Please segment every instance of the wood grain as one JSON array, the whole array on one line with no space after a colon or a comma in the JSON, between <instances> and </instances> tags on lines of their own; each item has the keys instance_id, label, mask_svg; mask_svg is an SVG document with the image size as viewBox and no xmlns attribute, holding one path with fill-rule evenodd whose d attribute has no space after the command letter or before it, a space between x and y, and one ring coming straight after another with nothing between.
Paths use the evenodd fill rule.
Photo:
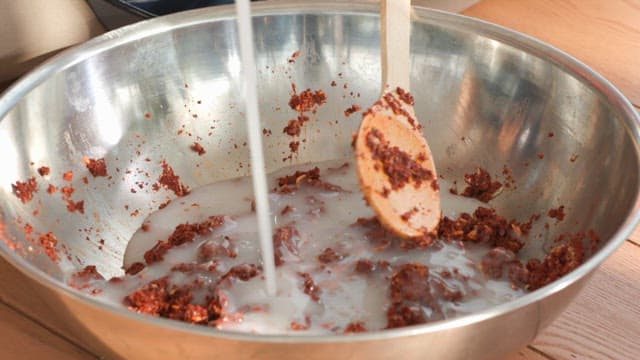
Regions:
<instances>
[{"instance_id":1,"label":"wood grain","mask_svg":"<svg viewBox=\"0 0 640 360\"><path fill-rule=\"evenodd\" d=\"M537 351L530 347L526 347L518 352L506 358L505 360L555 360L551 358L546 356L545 356Z\"/></svg>"},{"instance_id":2,"label":"wood grain","mask_svg":"<svg viewBox=\"0 0 640 360\"><path fill-rule=\"evenodd\" d=\"M43 295L43 291L48 291L9 264L7 261L0 257L0 303L3 303L24 314L28 314L33 326L40 327L51 330L51 332L63 337L74 344L82 344L71 328L67 327L67 316L53 308L42 298L56 296L52 293ZM0 338L2 338L5 327L0 324Z\"/></svg>"},{"instance_id":3,"label":"wood grain","mask_svg":"<svg viewBox=\"0 0 640 360\"><path fill-rule=\"evenodd\" d=\"M97 358L71 343L64 340L45 328L31 321L20 313L16 311L4 304L0 303L0 354L3 359L43 359L76 360L96 359Z\"/></svg>"},{"instance_id":4,"label":"wood grain","mask_svg":"<svg viewBox=\"0 0 640 360\"><path fill-rule=\"evenodd\" d=\"M463 14L496 23L536 37L561 49L581 60L605 76L617 87L636 105L640 105L640 40L640 0L613 0L609 1L595 0L532 0L524 1L502 0L483 0L463 12Z\"/></svg>"}]
</instances>

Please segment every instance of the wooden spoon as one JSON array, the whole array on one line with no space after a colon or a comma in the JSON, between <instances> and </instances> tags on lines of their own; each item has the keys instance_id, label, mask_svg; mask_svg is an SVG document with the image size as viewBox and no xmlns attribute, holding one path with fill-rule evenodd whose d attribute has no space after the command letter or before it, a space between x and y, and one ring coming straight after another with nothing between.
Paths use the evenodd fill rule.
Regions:
<instances>
[{"instance_id":1,"label":"wooden spoon","mask_svg":"<svg viewBox=\"0 0 640 360\"><path fill-rule=\"evenodd\" d=\"M361 188L369 205L374 209L381 224L390 231L403 238L408 239L429 237L436 229L441 215L438 181L431 152L422 132L422 128L415 116L413 97L408 92L410 84L410 0L381 0L381 56L383 91L380 99L365 113L356 138L355 145L358 175Z\"/></svg>"}]
</instances>

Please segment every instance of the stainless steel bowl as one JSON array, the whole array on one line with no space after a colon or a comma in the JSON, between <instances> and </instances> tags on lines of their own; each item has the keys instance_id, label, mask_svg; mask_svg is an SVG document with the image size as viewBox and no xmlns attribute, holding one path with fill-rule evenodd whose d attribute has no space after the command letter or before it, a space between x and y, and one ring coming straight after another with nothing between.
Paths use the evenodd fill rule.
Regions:
<instances>
[{"instance_id":1,"label":"stainless steel bowl","mask_svg":"<svg viewBox=\"0 0 640 360\"><path fill-rule=\"evenodd\" d=\"M498 175L506 163L512 170L518 189L503 193L494 205L516 219L565 204L568 218L539 237L532 237L525 255L541 255L559 232L595 229L603 239L598 251L583 265L558 281L514 301L472 315L421 326L349 336L264 336L230 333L139 315L101 303L65 285L65 276L86 264L96 264L105 275L118 275L126 242L148 214L164 201L167 194L144 190L131 194L130 187L148 171L151 181L159 176L158 160L165 158L191 188L247 173L248 155L245 138L236 34L232 8L186 12L137 24L107 34L57 56L18 82L0 99L0 192L1 220L5 225L0 245L2 256L41 285L36 291L86 346L109 358L157 359L162 358L372 358L494 359L527 345L569 303L599 264L621 244L639 220L639 119L625 98L602 77L566 54L525 36L470 18L416 8L412 37L412 92L440 173L453 180L479 165ZM377 7L354 1L344 4L299 1L283 4L255 4L255 39L260 85L262 119L274 134L264 139L269 169L280 168L288 141L279 131L292 114L285 108L292 81L300 88L322 88L328 93L330 106L324 106L308 129L308 140L295 163L350 156L350 136L360 123L357 118L344 119L342 111L354 103L366 106L379 96L379 52ZM85 199L85 214L70 214L59 197L45 195L43 188L27 206L12 194L11 184L35 175L37 166L50 166L52 183L61 184L60 173L74 170L75 200ZM22 226L27 222L40 232L52 231L68 249L71 259L54 264L26 240ZM82 184L84 157L106 157L113 178L92 178L88 185ZM195 156L188 148L198 135L208 151L204 157ZM296 49L303 54L293 65L286 61ZM332 80L348 84L348 89L329 86ZM142 209L137 217L124 207ZM182 127L193 136L176 134Z\"/></svg>"}]
</instances>

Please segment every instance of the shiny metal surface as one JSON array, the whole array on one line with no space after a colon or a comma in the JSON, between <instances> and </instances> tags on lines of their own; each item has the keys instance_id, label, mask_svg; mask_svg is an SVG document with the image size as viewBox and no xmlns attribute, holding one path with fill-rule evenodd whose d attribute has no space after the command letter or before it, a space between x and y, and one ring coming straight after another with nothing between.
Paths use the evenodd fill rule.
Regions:
<instances>
[{"instance_id":1,"label":"shiny metal surface","mask_svg":"<svg viewBox=\"0 0 640 360\"><path fill-rule=\"evenodd\" d=\"M640 205L638 198L640 168L638 119L630 104L606 80L566 55L529 38L473 19L418 8L412 31L412 81L416 107L441 175L454 180L479 165L498 175L506 164L512 169L518 188L498 196L496 206L511 217L521 218L565 204L568 218L541 237L532 237L524 255L541 255L558 232L594 229L604 238L601 248L584 265L560 280L521 298L477 314L422 326L350 336L294 337L220 333L215 330L137 315L96 301L65 286L65 275L88 264L96 264L103 274L118 275L126 242L149 212L166 200L167 193L142 190L133 195L130 190L137 180L153 182L160 173L159 160L166 159L191 188L249 172L239 85L240 76L232 8L182 13L117 30L61 54L20 81L0 98L0 222L0 254L43 286L38 289L66 328L76 333L87 346L109 358L157 359L162 358L371 358L494 359L524 346L566 306L596 267L622 243L638 221ZM286 107L292 81L300 88L324 88L332 105L323 107L308 127L308 141L295 162L316 161L351 155L350 137L359 124L357 118L344 119L342 112L353 103L368 105L379 96L378 26L375 5L297 2L258 5L254 24L263 120L274 135L264 138L269 169L279 168L288 143L279 130L293 114ZM24 206L12 193L11 184L36 175L37 166L51 167L50 183L61 184L60 173L74 170L75 200L85 199L85 215L70 214L57 196L47 196L43 179L35 200ZM58 265L30 248L21 228L27 222L40 232L52 231L69 250L72 259ZM112 179L96 178L85 186L80 179L88 173L82 162L84 157L106 157ZM208 149L206 156L196 157L188 148L196 138ZM304 54L292 65L286 61L296 49ZM348 84L348 89L330 86L331 80ZM124 207L142 210L134 217ZM100 238L105 240L104 250L98 250ZM193 136L177 134L181 128Z\"/></svg>"}]
</instances>

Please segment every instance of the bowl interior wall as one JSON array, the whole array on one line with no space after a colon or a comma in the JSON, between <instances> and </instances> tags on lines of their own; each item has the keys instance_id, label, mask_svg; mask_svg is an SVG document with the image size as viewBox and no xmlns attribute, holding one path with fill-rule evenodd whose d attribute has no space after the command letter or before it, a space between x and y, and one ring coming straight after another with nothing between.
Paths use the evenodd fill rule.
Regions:
<instances>
[{"instance_id":1,"label":"bowl interior wall","mask_svg":"<svg viewBox=\"0 0 640 360\"><path fill-rule=\"evenodd\" d=\"M247 175L250 165L243 112L241 73L234 21L225 19L198 23L148 35L103 50L60 71L26 94L0 122L0 153L4 168L0 175L0 220L6 224L5 237L18 247L15 252L58 280L87 264L95 264L102 273L119 276L125 244L147 216L173 195L167 191L151 190L162 170L159 162L166 161L189 187L194 188L222 179ZM492 205L511 217L525 221L533 212L542 215L526 248L525 256L542 254L560 233L593 230L608 240L632 210L638 186L638 157L630 132L600 92L559 65L483 34L457 29L454 24L424 16L413 23L411 73L417 113L435 157L440 174L462 186L462 176L480 166L502 180L505 165L512 171L516 187L504 191ZM366 108L380 95L378 25L376 16L361 14L301 14L257 16L254 21L261 113L265 128L273 133L263 138L269 171L288 165L351 156L351 136L359 125L360 113L345 118L344 111L354 103ZM294 83L298 90L323 89L329 98L304 128L299 155L285 162L291 139L282 133L283 126L298 115L287 106ZM23 229L27 223L40 233L54 232L71 259L55 264L26 240ZM60 194L48 195L46 185L65 186L61 173L73 170L74 201L85 200L85 214L68 212ZM12 193L12 184L36 176L40 189L33 201L25 205ZM83 158L106 158L110 178L92 178L84 165ZM548 210L564 204L568 217L560 223L545 216ZM197 140L208 152L201 157L188 148ZM49 166L52 174L43 179L35 171L40 166ZM287 60L299 49L301 55L292 64Z\"/></svg>"}]
</instances>

